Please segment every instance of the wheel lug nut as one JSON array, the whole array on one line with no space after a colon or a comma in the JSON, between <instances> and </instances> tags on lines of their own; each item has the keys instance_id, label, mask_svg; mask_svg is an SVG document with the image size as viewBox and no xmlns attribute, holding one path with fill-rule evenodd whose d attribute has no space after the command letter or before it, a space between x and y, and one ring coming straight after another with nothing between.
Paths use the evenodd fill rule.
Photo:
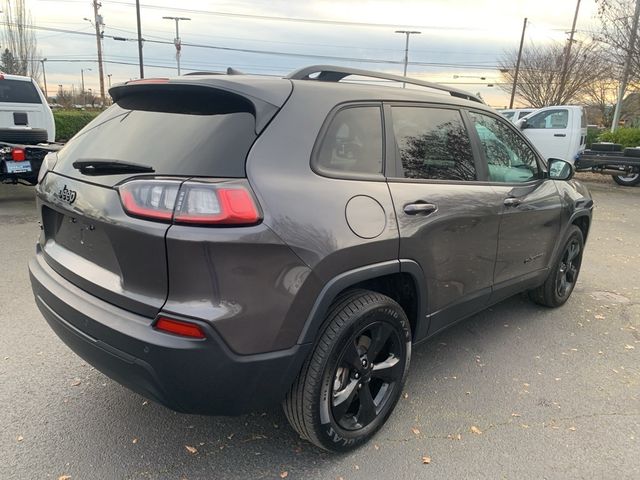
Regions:
<instances>
[{"instance_id":1,"label":"wheel lug nut","mask_svg":"<svg viewBox=\"0 0 640 480\"><path fill-rule=\"evenodd\" d=\"M362 361L362 366L366 367L368 362L366 361L368 360L364 359Z\"/></svg>"},{"instance_id":2,"label":"wheel lug nut","mask_svg":"<svg viewBox=\"0 0 640 480\"><path fill-rule=\"evenodd\" d=\"M360 376L360 375L359 373L355 373L354 376L357 380Z\"/></svg>"}]
</instances>

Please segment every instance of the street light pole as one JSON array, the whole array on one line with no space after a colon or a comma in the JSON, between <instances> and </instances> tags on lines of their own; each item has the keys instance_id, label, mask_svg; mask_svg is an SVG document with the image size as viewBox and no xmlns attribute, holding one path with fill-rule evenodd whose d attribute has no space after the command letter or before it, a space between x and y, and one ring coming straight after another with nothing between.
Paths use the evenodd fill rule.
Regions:
<instances>
[{"instance_id":1,"label":"street light pole","mask_svg":"<svg viewBox=\"0 0 640 480\"><path fill-rule=\"evenodd\" d=\"M45 99L47 99L47 103L48 103L47 84L45 66L45 61L47 61L47 58L44 58L39 61L42 63L43 73L45 95Z\"/></svg>"},{"instance_id":2,"label":"street light pole","mask_svg":"<svg viewBox=\"0 0 640 480\"><path fill-rule=\"evenodd\" d=\"M171 20L175 21L176 32L176 36L174 40L174 44L176 48L176 57L178 73L179 77L181 73L180 59L181 51L181 41L179 33L179 21L182 20L188 21L192 19L185 17L163 16L163 19Z\"/></svg>"},{"instance_id":3,"label":"street light pole","mask_svg":"<svg viewBox=\"0 0 640 480\"><path fill-rule=\"evenodd\" d=\"M514 76L513 84L512 89L509 106L509 109L513 108L513 106L515 95L520 66L526 29L528 20L526 17L524 20L519 49L518 54Z\"/></svg>"},{"instance_id":4,"label":"street light pole","mask_svg":"<svg viewBox=\"0 0 640 480\"><path fill-rule=\"evenodd\" d=\"M564 59L558 95L556 104L564 104L563 98L566 82L570 60L571 49L574 41L574 37L576 29L576 26L581 0L577 0L576 7L569 39L565 54Z\"/></svg>"},{"instance_id":5,"label":"street light pole","mask_svg":"<svg viewBox=\"0 0 640 480\"><path fill-rule=\"evenodd\" d=\"M404 61L404 65L403 76L406 77L407 75L408 60L409 38L411 34L421 34L421 32L419 31L402 30L398 30L394 32L404 34L406 35L405 52ZM407 84L403 82L403 88L405 88Z\"/></svg>"}]
</instances>

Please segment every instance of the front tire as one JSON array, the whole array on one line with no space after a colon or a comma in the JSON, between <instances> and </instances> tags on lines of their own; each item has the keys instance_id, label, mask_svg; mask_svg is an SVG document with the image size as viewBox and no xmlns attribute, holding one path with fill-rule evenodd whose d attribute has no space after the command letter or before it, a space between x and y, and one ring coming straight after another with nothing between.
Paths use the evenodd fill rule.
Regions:
<instances>
[{"instance_id":1,"label":"front tire","mask_svg":"<svg viewBox=\"0 0 640 480\"><path fill-rule=\"evenodd\" d=\"M534 302L545 306L554 308L562 305L567 301L576 285L581 265L584 246L584 239L581 229L575 225L572 225L569 230L567 238L556 264L552 267L544 284L537 288L529 291L529 296Z\"/></svg>"},{"instance_id":2,"label":"front tire","mask_svg":"<svg viewBox=\"0 0 640 480\"><path fill-rule=\"evenodd\" d=\"M338 298L330 308L320 337L283 403L284 411L291 425L303 438L324 449L339 452L351 450L368 441L383 425L393 410L401 394L408 370L411 352L411 332L409 322L402 308L393 300L385 295L365 290L356 290Z\"/></svg>"}]
</instances>

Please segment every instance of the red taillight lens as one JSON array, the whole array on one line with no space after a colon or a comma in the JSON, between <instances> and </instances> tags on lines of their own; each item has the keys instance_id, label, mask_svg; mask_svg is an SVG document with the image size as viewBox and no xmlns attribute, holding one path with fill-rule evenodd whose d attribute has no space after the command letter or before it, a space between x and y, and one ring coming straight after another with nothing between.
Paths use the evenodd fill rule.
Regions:
<instances>
[{"instance_id":1,"label":"red taillight lens","mask_svg":"<svg viewBox=\"0 0 640 480\"><path fill-rule=\"evenodd\" d=\"M11 153L12 156L12 160L18 162L27 160L26 159L26 154L24 149L20 148L12 148Z\"/></svg>"},{"instance_id":2,"label":"red taillight lens","mask_svg":"<svg viewBox=\"0 0 640 480\"><path fill-rule=\"evenodd\" d=\"M158 220L171 221L181 181L147 180L136 180L126 183L119 187L119 192L124 209L127 213L131 215L149 219Z\"/></svg>"},{"instance_id":3,"label":"red taillight lens","mask_svg":"<svg viewBox=\"0 0 640 480\"><path fill-rule=\"evenodd\" d=\"M261 217L256 203L246 181L211 182L203 181L188 181L183 183L178 180L134 180L120 186L119 191L123 207L128 214L148 219L196 225L252 225L258 223Z\"/></svg>"},{"instance_id":4,"label":"red taillight lens","mask_svg":"<svg viewBox=\"0 0 640 480\"><path fill-rule=\"evenodd\" d=\"M259 213L251 195L245 187L239 185L219 187L213 184L186 182L181 190L181 195L174 219L177 222L195 224L215 224L238 225L255 224L259 219Z\"/></svg>"},{"instance_id":5,"label":"red taillight lens","mask_svg":"<svg viewBox=\"0 0 640 480\"><path fill-rule=\"evenodd\" d=\"M172 319L164 317L159 317L154 326L158 330L177 335L193 338L202 339L206 338L206 335L200 326L194 323Z\"/></svg>"}]
</instances>

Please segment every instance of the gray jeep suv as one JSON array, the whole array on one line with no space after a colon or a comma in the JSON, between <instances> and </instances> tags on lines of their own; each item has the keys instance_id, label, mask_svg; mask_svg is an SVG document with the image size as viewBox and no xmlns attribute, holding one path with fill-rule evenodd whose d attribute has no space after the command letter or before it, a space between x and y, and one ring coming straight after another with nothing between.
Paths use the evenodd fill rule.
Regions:
<instances>
[{"instance_id":1,"label":"gray jeep suv","mask_svg":"<svg viewBox=\"0 0 640 480\"><path fill-rule=\"evenodd\" d=\"M545 161L514 126L471 94L416 80L341 67L318 66L302 69L284 78L237 75L201 75L134 81L111 88L114 104L57 152L46 157L36 191L42 232L29 268L36 303L53 330L76 353L121 384L180 412L221 415L238 414L282 402L291 425L302 437L325 449L343 451L364 443L383 425L400 397L413 347L450 325L518 292L526 291L540 304L556 308L567 300L576 284L593 204L587 189L572 179L572 166L561 160ZM364 77L384 78L388 85L353 83ZM404 82L415 88L391 88L392 82Z\"/></svg>"}]
</instances>

